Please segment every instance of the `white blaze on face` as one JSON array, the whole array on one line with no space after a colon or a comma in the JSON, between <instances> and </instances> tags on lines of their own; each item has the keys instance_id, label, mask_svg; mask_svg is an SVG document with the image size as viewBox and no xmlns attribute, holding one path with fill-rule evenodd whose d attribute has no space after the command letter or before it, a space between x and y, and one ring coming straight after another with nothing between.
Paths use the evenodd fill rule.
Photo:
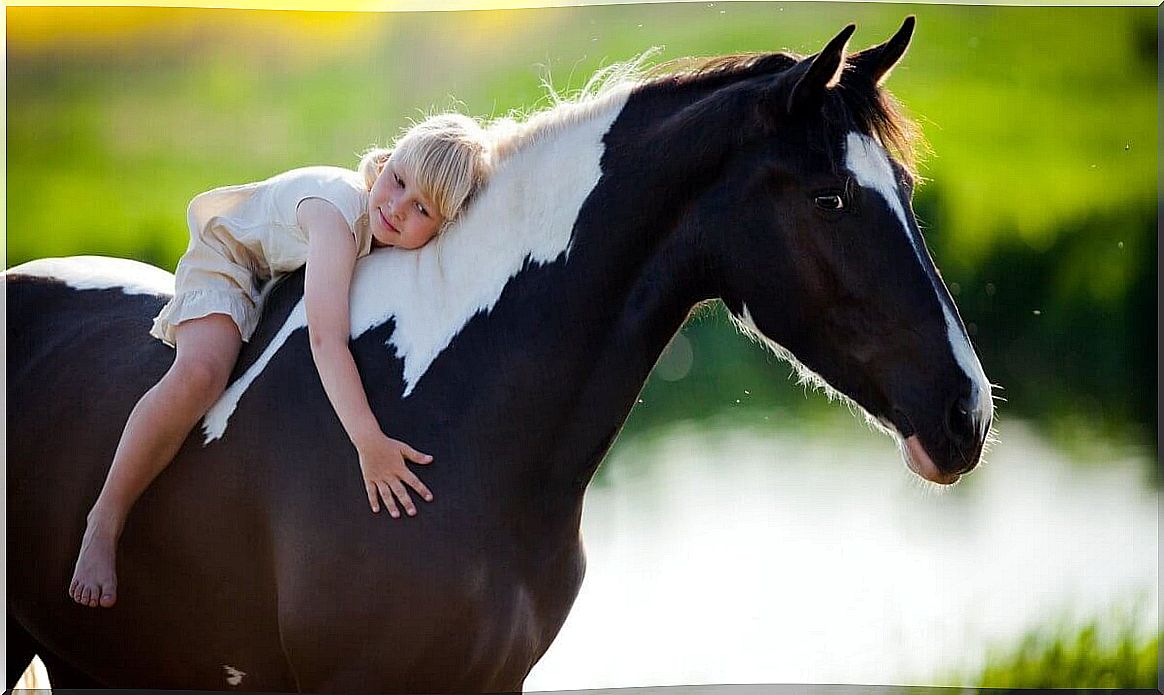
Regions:
<instances>
[{"instance_id":1,"label":"white blaze on face","mask_svg":"<svg viewBox=\"0 0 1164 695\"><path fill-rule=\"evenodd\" d=\"M358 261L351 287L351 335L354 339L392 319L395 328L388 342L403 361L404 397L408 397L434 360L474 316L492 310L508 281L519 273L527 261L546 265L568 253L573 226L581 207L600 178L603 137L625 103L625 96L609 100L607 107L588 118L524 146L501 165L464 216L431 243L413 252L384 248ZM206 415L203 425L207 443L222 436L229 418L244 392L294 331L306 326L306 313L302 299L256 362L232 385Z\"/></svg>"},{"instance_id":2,"label":"white blaze on face","mask_svg":"<svg viewBox=\"0 0 1164 695\"><path fill-rule=\"evenodd\" d=\"M911 227L901 201L897 180L885 150L873 138L851 131L846 140L846 167L854 176L859 184L880 194L901 223L902 233L907 236L919 262L925 268L927 257L915 232ZM968 339L942 295L940 288L932 279L947 326L947 336L954 356L971 383L973 392L971 396L976 412L975 417L981 430L990 422L993 410L990 386L979 361Z\"/></svg>"},{"instance_id":3,"label":"white blaze on face","mask_svg":"<svg viewBox=\"0 0 1164 695\"><path fill-rule=\"evenodd\" d=\"M174 288L174 275L155 266L127 259L99 256L73 256L75 257L37 259L8 269L4 274L23 275L50 278L61 281L73 289L82 290L120 289L124 294L172 295Z\"/></svg>"}]
</instances>

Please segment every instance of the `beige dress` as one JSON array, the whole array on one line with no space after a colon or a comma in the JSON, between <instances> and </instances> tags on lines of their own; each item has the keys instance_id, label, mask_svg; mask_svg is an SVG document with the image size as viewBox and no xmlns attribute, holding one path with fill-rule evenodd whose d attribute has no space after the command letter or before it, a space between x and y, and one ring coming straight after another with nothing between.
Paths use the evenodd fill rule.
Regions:
<instances>
[{"instance_id":1,"label":"beige dress","mask_svg":"<svg viewBox=\"0 0 1164 695\"><path fill-rule=\"evenodd\" d=\"M357 258L369 254L372 240L367 214L368 191L359 173L339 167L317 166L291 170L261 182L217 188L194 197L187 214L191 237L188 249L177 264L174 296L155 319L150 334L173 346L176 326L183 321L217 313L227 314L236 322L243 340L247 342L256 328L264 297L261 290L264 280L301 268L307 261L308 241L306 232L296 222L297 205L306 198L321 198L334 204L351 227L357 244Z\"/></svg>"}]
</instances>

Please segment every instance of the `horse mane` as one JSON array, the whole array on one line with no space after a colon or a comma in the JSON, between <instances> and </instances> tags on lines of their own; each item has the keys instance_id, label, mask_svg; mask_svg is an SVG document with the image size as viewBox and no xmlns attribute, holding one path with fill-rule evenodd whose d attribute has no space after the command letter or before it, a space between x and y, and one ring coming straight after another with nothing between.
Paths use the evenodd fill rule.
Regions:
<instances>
[{"instance_id":1,"label":"horse mane","mask_svg":"<svg viewBox=\"0 0 1164 695\"><path fill-rule=\"evenodd\" d=\"M888 91L867 78L846 80L842 77L831 103L825 109L826 118L834 127L841 126L848 120L859 131L873 137L887 150L916 178L920 153L927 149L918 124L905 113L897 99ZM851 66L847 65L846 70L851 72Z\"/></svg>"},{"instance_id":2,"label":"horse mane","mask_svg":"<svg viewBox=\"0 0 1164 695\"><path fill-rule=\"evenodd\" d=\"M849 131L854 129L874 138L893 155L911 174L915 175L920 150L924 148L920 128L905 112L892 94L869 79L863 79L855 73L851 63L846 63L841 80L826 102L824 118L831 130ZM662 74L655 82L670 81L677 84L697 84L714 87L742 79L781 73L803 60L804 56L779 51L775 53L745 53L707 58L683 58L664 63L657 68Z\"/></svg>"},{"instance_id":3,"label":"horse mane","mask_svg":"<svg viewBox=\"0 0 1164 695\"><path fill-rule=\"evenodd\" d=\"M626 96L644 84L644 63L660 49L652 48L629 60L608 65L595 71L582 88L572 93L558 91L546 77L541 80L551 105L532 112L511 111L508 115L491 120L486 130L491 138L494 166L504 162L518 152L532 145L621 104Z\"/></svg>"},{"instance_id":4,"label":"horse mane","mask_svg":"<svg viewBox=\"0 0 1164 695\"><path fill-rule=\"evenodd\" d=\"M797 63L798 57L793 54L781 52L773 53L745 53L706 57L683 57L664 62L652 68L651 73L656 83L669 82L676 85L688 85L695 84L707 88L716 88L731 82L763 75L773 75L783 72Z\"/></svg>"},{"instance_id":5,"label":"horse mane","mask_svg":"<svg viewBox=\"0 0 1164 695\"><path fill-rule=\"evenodd\" d=\"M710 57L683 57L648 66L647 61L662 50L656 46L627 61L615 63L597 70L580 90L572 94L559 93L546 78L542 80L550 106L528 113L514 112L490 122L487 129L492 141L494 164L499 164L526 147L591 118L618 103L630 92L652 87L675 88L690 86L712 89L744 79L782 73L804 58L794 53L743 53ZM875 139L915 176L919 150L924 148L919 127L904 112L892 94L871 80L855 78L850 63L844 70L854 77L842 80L826 102L824 117L831 130L857 130Z\"/></svg>"}]
</instances>

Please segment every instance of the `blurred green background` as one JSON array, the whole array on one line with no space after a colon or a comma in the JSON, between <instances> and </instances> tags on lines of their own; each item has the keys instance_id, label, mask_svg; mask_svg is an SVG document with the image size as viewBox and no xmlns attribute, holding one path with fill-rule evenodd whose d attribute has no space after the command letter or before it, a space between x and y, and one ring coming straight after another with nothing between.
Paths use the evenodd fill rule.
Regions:
<instances>
[{"instance_id":1,"label":"blurred green background","mask_svg":"<svg viewBox=\"0 0 1164 695\"><path fill-rule=\"evenodd\" d=\"M662 46L661 59L777 49L812 54L848 21L859 24L852 49L881 42L911 13L919 17L913 47L888 84L921 126L929 147L915 204L926 238L999 395L999 426L1005 443L1007 421L1027 422L1080 466L1102 465L1118 452L1135 451L1148 486L1157 486L1157 8L1062 8L796 3L693 3L475 12L364 14L132 8L7 8L7 267L44 255L103 254L140 259L172 270L186 244L185 207L191 196L215 186L255 180L307 163L355 166L360 150L389 140L411 118L448 107L486 118L548 106L543 77L561 91L579 88L596 68ZM667 348L619 442L658 431L677 421L831 422L837 409L782 377L790 370L734 332L720 305L702 308ZM1012 655L996 658L979 681L993 684L1059 683L1037 674L1060 672L1064 658L1092 652L1093 625L1024 645ZM1132 635L1074 684L1154 684L1155 645ZM1130 663L1131 681L1110 680Z\"/></svg>"}]
</instances>

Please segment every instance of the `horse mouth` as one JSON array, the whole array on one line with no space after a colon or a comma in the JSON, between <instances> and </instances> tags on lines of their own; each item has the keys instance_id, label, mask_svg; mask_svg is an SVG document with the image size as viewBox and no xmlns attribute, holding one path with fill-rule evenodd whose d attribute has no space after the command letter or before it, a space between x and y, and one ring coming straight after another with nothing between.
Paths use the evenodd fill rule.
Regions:
<instances>
[{"instance_id":1,"label":"horse mouth","mask_svg":"<svg viewBox=\"0 0 1164 695\"><path fill-rule=\"evenodd\" d=\"M921 443L920 439L915 433L905 438L903 450L907 465L914 473L928 481L943 485L949 485L958 481L961 476L956 473L943 473L932 460Z\"/></svg>"}]
</instances>

